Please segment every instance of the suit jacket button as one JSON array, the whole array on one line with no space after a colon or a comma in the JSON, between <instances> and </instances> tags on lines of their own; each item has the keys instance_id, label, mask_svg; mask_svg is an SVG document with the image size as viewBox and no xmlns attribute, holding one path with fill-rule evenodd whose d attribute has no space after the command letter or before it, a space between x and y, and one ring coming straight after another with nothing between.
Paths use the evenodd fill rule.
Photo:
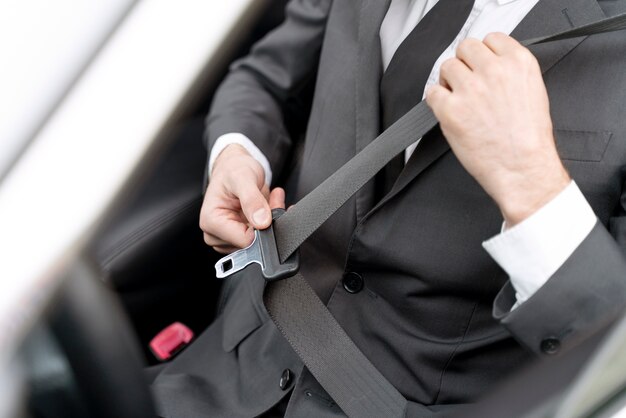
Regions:
<instances>
[{"instance_id":1,"label":"suit jacket button","mask_svg":"<svg viewBox=\"0 0 626 418\"><path fill-rule=\"evenodd\" d=\"M350 272L344 275L343 282L343 286L346 291L353 294L360 292L364 286L364 281L361 275L355 272Z\"/></svg>"},{"instance_id":2,"label":"suit jacket button","mask_svg":"<svg viewBox=\"0 0 626 418\"><path fill-rule=\"evenodd\" d=\"M293 374L290 369L285 369L282 373L279 383L279 387L283 390L286 390L289 386L292 380L293 376Z\"/></svg>"},{"instance_id":3,"label":"suit jacket button","mask_svg":"<svg viewBox=\"0 0 626 418\"><path fill-rule=\"evenodd\" d=\"M541 341L540 347L541 351L545 354L552 355L558 353L560 349L561 344L559 340L557 338L553 337L549 337Z\"/></svg>"}]
</instances>

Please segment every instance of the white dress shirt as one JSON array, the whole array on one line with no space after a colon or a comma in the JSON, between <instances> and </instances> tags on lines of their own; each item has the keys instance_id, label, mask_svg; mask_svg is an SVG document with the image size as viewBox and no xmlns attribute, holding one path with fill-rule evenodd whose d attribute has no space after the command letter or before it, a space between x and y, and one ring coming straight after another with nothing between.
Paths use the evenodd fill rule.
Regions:
<instances>
[{"instance_id":1,"label":"white dress shirt","mask_svg":"<svg viewBox=\"0 0 626 418\"><path fill-rule=\"evenodd\" d=\"M501 233L483 243L483 247L507 273L516 292L517 306L532 296L561 266L587 236L596 222L595 214L574 182L547 204L524 221L508 229L503 228ZM459 43L467 37L482 39L490 32L511 33L539 0L476 0L468 19L455 39L435 63L426 84L425 92L432 84L438 83L440 66L446 60L454 56ZM387 68L397 48L438 0L392 0L380 29L382 60L383 69ZM249 138L239 133L229 133L218 138L211 151L209 162L209 174L217 156L228 145L236 143L244 146L265 169L266 183L271 184L272 173L268 160ZM415 150L418 142L406 150L405 161Z\"/></svg>"}]
</instances>

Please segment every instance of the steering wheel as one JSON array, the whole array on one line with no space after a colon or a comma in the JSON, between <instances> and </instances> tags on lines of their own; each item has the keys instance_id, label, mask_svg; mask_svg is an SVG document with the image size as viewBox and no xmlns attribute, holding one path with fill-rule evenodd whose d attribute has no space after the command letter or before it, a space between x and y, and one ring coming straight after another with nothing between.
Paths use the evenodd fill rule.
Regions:
<instances>
[{"instance_id":1,"label":"steering wheel","mask_svg":"<svg viewBox=\"0 0 626 418\"><path fill-rule=\"evenodd\" d=\"M94 269L85 260L79 260L69 271L52 308L50 323L51 329L72 370L78 391L90 416L94 417L139 418L156 416L153 402L142 366L142 356L133 332L119 302L98 276Z\"/></svg>"}]
</instances>

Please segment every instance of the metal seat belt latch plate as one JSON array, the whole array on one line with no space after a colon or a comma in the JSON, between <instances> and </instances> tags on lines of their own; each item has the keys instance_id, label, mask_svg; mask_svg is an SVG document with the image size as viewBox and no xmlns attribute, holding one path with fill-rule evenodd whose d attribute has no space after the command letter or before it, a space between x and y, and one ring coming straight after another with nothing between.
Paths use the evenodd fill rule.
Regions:
<instances>
[{"instance_id":1,"label":"metal seat belt latch plate","mask_svg":"<svg viewBox=\"0 0 626 418\"><path fill-rule=\"evenodd\" d=\"M243 269L253 263L258 263L261 267L263 276L268 281L278 280L290 277L297 273L300 265L299 260L299 251L294 252L284 263L280 263L280 258L278 253L274 231L273 224L265 230L255 230L255 236L253 242L247 247L232 253L220 259L215 265L216 277L221 279L229 276ZM274 222L278 218L286 211L283 209L272 209L272 216Z\"/></svg>"}]
</instances>

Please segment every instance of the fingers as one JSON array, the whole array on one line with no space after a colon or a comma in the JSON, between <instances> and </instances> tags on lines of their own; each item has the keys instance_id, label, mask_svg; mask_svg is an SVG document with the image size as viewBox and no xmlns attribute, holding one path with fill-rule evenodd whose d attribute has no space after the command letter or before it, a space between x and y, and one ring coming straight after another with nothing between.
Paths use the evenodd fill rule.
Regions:
<instances>
[{"instance_id":1,"label":"fingers","mask_svg":"<svg viewBox=\"0 0 626 418\"><path fill-rule=\"evenodd\" d=\"M468 66L469 70L489 73L497 64L497 58L507 56L515 58L517 62L523 64L532 59L532 55L528 49L511 37L503 33L494 32L487 35L482 42L478 40L469 38L461 42L456 52L456 57Z\"/></svg>"},{"instance_id":2,"label":"fingers","mask_svg":"<svg viewBox=\"0 0 626 418\"><path fill-rule=\"evenodd\" d=\"M259 204L257 193L249 192L252 197L248 198L245 194L239 198L244 215L232 213L221 217L219 212L214 213L214 217L220 221L214 223L210 229L213 234L206 234L212 243L208 245L224 247L235 245L240 248L244 247L250 244L254 236L254 229L261 229L251 221L249 216L245 214L245 205ZM266 227L271 224L271 212L269 208L285 208L285 191L281 188L275 188L269 195L267 201L263 195L263 207L257 210L262 210L264 214L268 211L270 219ZM252 204L247 203L248 199L256 199ZM245 239L240 237L245 234ZM252 217L256 216L254 211Z\"/></svg>"},{"instance_id":3,"label":"fingers","mask_svg":"<svg viewBox=\"0 0 626 418\"><path fill-rule=\"evenodd\" d=\"M213 246L213 249L217 252L221 254L230 254L240 249L238 247L230 246Z\"/></svg>"},{"instance_id":4,"label":"fingers","mask_svg":"<svg viewBox=\"0 0 626 418\"><path fill-rule=\"evenodd\" d=\"M201 226L204 231L204 239L206 244L213 247L232 247L243 248L248 246L254 240L254 230L240 217L234 216L226 211L218 210L207 218L203 219L204 221Z\"/></svg>"},{"instance_id":5,"label":"fingers","mask_svg":"<svg viewBox=\"0 0 626 418\"><path fill-rule=\"evenodd\" d=\"M476 39L468 38L461 42L456 52L457 58L467 65L472 70L476 70L485 66L494 58L494 52L482 42Z\"/></svg>"},{"instance_id":6,"label":"fingers","mask_svg":"<svg viewBox=\"0 0 626 418\"><path fill-rule=\"evenodd\" d=\"M204 239L206 243L220 253L227 253L247 246L254 240L254 229L266 229L271 223L271 215L269 202L270 196L270 189L264 182L264 172L262 167L244 148L236 146L229 146L222 151L215 163L209 185L206 192L200 215L200 227L204 233ZM277 205L284 204L284 192L278 190L272 200Z\"/></svg>"},{"instance_id":7,"label":"fingers","mask_svg":"<svg viewBox=\"0 0 626 418\"><path fill-rule=\"evenodd\" d=\"M449 87L450 90L454 90L460 88L469 77L471 77L471 70L459 59L454 58L445 61L442 65L440 71L440 84L445 87Z\"/></svg>"},{"instance_id":8,"label":"fingers","mask_svg":"<svg viewBox=\"0 0 626 418\"><path fill-rule=\"evenodd\" d=\"M437 116L438 110L442 107L442 103L452 94L449 90L444 87L440 85L434 85L427 90L426 98L427 104L432 108Z\"/></svg>"},{"instance_id":9,"label":"fingers","mask_svg":"<svg viewBox=\"0 0 626 418\"><path fill-rule=\"evenodd\" d=\"M239 205L227 207L215 207L207 203L207 212L201 214L201 228L204 232L204 240L206 244L212 247L218 252L223 254L227 254L250 245L254 238L254 230L243 211L244 202L240 201L242 209L239 209ZM269 199L263 201L267 204L272 208L285 208L285 191L281 188L276 188L270 193L264 190L258 191L263 197L263 199ZM244 195L246 192L247 188L244 187ZM248 192L252 195L256 193Z\"/></svg>"},{"instance_id":10,"label":"fingers","mask_svg":"<svg viewBox=\"0 0 626 418\"><path fill-rule=\"evenodd\" d=\"M440 85L453 92L460 91L478 93L484 92L484 88L519 67L528 68L535 60L530 51L508 35L501 33L491 33L485 37L484 41L468 38L461 42L456 52L456 58L449 59L442 64L440 71ZM445 97L440 89L434 90L435 95L428 104L436 103L437 99Z\"/></svg>"},{"instance_id":11,"label":"fingers","mask_svg":"<svg viewBox=\"0 0 626 418\"><path fill-rule=\"evenodd\" d=\"M269 206L273 209L278 208L285 209L285 193L284 189L278 187L273 189L269 195Z\"/></svg>"},{"instance_id":12,"label":"fingers","mask_svg":"<svg viewBox=\"0 0 626 418\"><path fill-rule=\"evenodd\" d=\"M483 44L496 54L500 56L505 55L514 51L521 49L522 50L528 50L514 39L506 34L494 32L487 35L484 39Z\"/></svg>"},{"instance_id":13,"label":"fingers","mask_svg":"<svg viewBox=\"0 0 626 418\"><path fill-rule=\"evenodd\" d=\"M253 181L245 181L242 178L241 181L234 181L232 193L239 199L242 211L245 217L252 226L257 229L266 229L271 223L271 213L269 204L262 191Z\"/></svg>"}]
</instances>

